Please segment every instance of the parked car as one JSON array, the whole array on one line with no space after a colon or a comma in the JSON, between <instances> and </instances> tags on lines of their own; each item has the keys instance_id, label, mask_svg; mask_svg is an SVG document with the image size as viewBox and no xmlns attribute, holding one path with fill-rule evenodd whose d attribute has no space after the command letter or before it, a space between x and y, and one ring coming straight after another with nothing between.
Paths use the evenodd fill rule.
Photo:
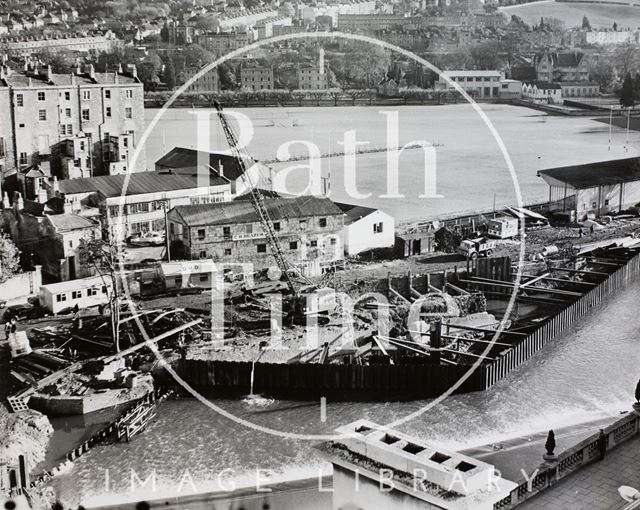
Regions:
<instances>
[{"instance_id":1,"label":"parked car","mask_svg":"<svg viewBox=\"0 0 640 510\"><path fill-rule=\"evenodd\" d=\"M27 320L45 317L49 315L45 309L31 304L20 304L7 307L3 314L2 321L5 322L9 321L14 318L18 320Z\"/></svg>"},{"instance_id":2,"label":"parked car","mask_svg":"<svg viewBox=\"0 0 640 510\"><path fill-rule=\"evenodd\" d=\"M146 232L133 235L127 238L127 242L132 245L137 246L157 246L161 245L165 243L165 238L163 234L156 232Z\"/></svg>"}]
</instances>

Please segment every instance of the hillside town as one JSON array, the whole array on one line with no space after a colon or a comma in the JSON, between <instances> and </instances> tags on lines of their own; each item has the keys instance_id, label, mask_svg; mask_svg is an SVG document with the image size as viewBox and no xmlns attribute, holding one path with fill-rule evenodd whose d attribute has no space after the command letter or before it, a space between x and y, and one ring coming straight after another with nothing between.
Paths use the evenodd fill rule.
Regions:
<instances>
[{"instance_id":1,"label":"hillside town","mask_svg":"<svg viewBox=\"0 0 640 510\"><path fill-rule=\"evenodd\" d=\"M640 274L640 159L636 102L640 101L640 29L631 18L601 20L586 10L571 24L543 13L530 23L510 9L529 3L504 0L327 0L319 2L212 0L174 1L0 0L0 321L5 333L0 345L0 500L6 508L62 509L89 508L211 508L214 501L232 508L391 509L415 508L560 509L574 496L580 509L635 508L640 496L628 458L640 452L640 391L632 332L622 329L607 351L566 355L575 365L558 369L558 343L607 336L608 328L637 328L628 304L613 312ZM522 408L523 394L546 395L545 382L565 372L584 382L600 357L622 378L606 390L620 399L581 419L551 420L567 402L536 418L543 403L532 396ZM226 489L223 482L182 494L186 476L173 469L180 459L193 469L214 458L218 471L256 470L255 487ZM489 144L462 110L470 105L497 146L514 150L515 171L508 155L502 159L524 182L503 201L496 164L483 153ZM392 111L402 111L403 131L384 145L356 140L355 128L377 131L366 112L374 109L392 125ZM339 161L345 170L320 165L305 192L291 192L283 164ZM420 427L404 429L402 419L444 395L453 399L441 416L424 414L427 425L451 425L433 436ZM110 478L152 466L154 491L126 493L129 477L111 494ZM418 205L393 190L393 162L424 202ZM145 458L159 443L158 458L173 478L156 494L156 459ZM187 120L206 110L211 116L203 137L186 131ZM478 441L449 441L480 415ZM257 122L257 143L245 144L239 114ZM446 195L435 193L435 152L447 177ZM258 433L283 432L273 443L242 431L252 419ZM504 430L503 401L524 415ZM370 193L347 169L363 161ZM214 419L194 411L204 402L225 407ZM494 133L507 116L518 142ZM318 149L306 156L281 149L295 143ZM561 378L555 386L569 391L578 382ZM314 473L279 475L301 465ZM311 437L313 446L282 445ZM351 193L333 193L340 178ZM591 482L573 490L578 476ZM330 472L315 472L319 459ZM280 133L290 139L277 148ZM162 129L152 130L163 113Z\"/></svg>"}]
</instances>

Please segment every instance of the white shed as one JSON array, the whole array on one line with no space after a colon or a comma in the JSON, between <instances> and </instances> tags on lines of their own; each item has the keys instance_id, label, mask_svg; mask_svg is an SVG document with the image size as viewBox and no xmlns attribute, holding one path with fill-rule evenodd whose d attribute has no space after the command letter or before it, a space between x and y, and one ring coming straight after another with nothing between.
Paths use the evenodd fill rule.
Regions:
<instances>
[{"instance_id":1,"label":"white shed","mask_svg":"<svg viewBox=\"0 0 640 510\"><path fill-rule=\"evenodd\" d=\"M66 309L72 308L77 304L80 309L96 306L108 304L112 285L109 277L104 277L97 276L87 278L72 280L40 286L39 297L40 305L55 314Z\"/></svg>"},{"instance_id":2,"label":"white shed","mask_svg":"<svg viewBox=\"0 0 640 510\"><path fill-rule=\"evenodd\" d=\"M345 214L344 220L343 239L345 255L354 255L371 249L393 247L395 242L395 218L380 210L351 204L335 203Z\"/></svg>"}]
</instances>

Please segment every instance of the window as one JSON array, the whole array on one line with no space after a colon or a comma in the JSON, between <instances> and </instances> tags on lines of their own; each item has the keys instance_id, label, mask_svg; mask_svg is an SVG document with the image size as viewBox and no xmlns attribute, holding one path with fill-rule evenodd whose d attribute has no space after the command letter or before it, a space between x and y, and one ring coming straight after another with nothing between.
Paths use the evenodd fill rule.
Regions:
<instances>
[{"instance_id":1,"label":"window","mask_svg":"<svg viewBox=\"0 0 640 510\"><path fill-rule=\"evenodd\" d=\"M382 233L383 231L383 223L381 222L377 223L376 222L373 226L373 232L376 233Z\"/></svg>"},{"instance_id":2,"label":"window","mask_svg":"<svg viewBox=\"0 0 640 510\"><path fill-rule=\"evenodd\" d=\"M111 107L106 107L105 112L105 116L109 118L112 116L111 113Z\"/></svg>"},{"instance_id":3,"label":"window","mask_svg":"<svg viewBox=\"0 0 640 510\"><path fill-rule=\"evenodd\" d=\"M205 229L198 229L197 233L198 239L198 240L202 240L201 241L205 239Z\"/></svg>"},{"instance_id":4,"label":"window","mask_svg":"<svg viewBox=\"0 0 640 510\"><path fill-rule=\"evenodd\" d=\"M46 96L45 92L38 92L37 97L39 102L40 101L44 101L46 100Z\"/></svg>"},{"instance_id":5,"label":"window","mask_svg":"<svg viewBox=\"0 0 640 510\"><path fill-rule=\"evenodd\" d=\"M273 227L275 231L279 231L281 230L281 226L280 222L274 222L273 225Z\"/></svg>"},{"instance_id":6,"label":"window","mask_svg":"<svg viewBox=\"0 0 640 510\"><path fill-rule=\"evenodd\" d=\"M297 241L293 241L289 242L289 249L292 250L297 250L298 246L298 245Z\"/></svg>"},{"instance_id":7,"label":"window","mask_svg":"<svg viewBox=\"0 0 640 510\"><path fill-rule=\"evenodd\" d=\"M130 119L132 118L132 108L130 107L126 107L125 110L125 118Z\"/></svg>"},{"instance_id":8,"label":"window","mask_svg":"<svg viewBox=\"0 0 640 510\"><path fill-rule=\"evenodd\" d=\"M66 108L65 110L65 114L66 118L71 118L72 114L71 108Z\"/></svg>"},{"instance_id":9,"label":"window","mask_svg":"<svg viewBox=\"0 0 640 510\"><path fill-rule=\"evenodd\" d=\"M103 294L107 294L107 286L102 286L102 288L101 289Z\"/></svg>"},{"instance_id":10,"label":"window","mask_svg":"<svg viewBox=\"0 0 640 510\"><path fill-rule=\"evenodd\" d=\"M306 220L300 220L299 223L300 228L302 229L306 229L307 225L307 224Z\"/></svg>"},{"instance_id":11,"label":"window","mask_svg":"<svg viewBox=\"0 0 640 510\"><path fill-rule=\"evenodd\" d=\"M47 119L47 117L46 110L39 110L38 113L38 117L39 121L46 121Z\"/></svg>"},{"instance_id":12,"label":"window","mask_svg":"<svg viewBox=\"0 0 640 510\"><path fill-rule=\"evenodd\" d=\"M67 130L66 128L67 134L68 135L72 135L73 133L73 125L71 124L67 124Z\"/></svg>"},{"instance_id":13,"label":"window","mask_svg":"<svg viewBox=\"0 0 640 510\"><path fill-rule=\"evenodd\" d=\"M59 302L63 302L67 300L66 294L57 294L56 297L56 301Z\"/></svg>"},{"instance_id":14,"label":"window","mask_svg":"<svg viewBox=\"0 0 640 510\"><path fill-rule=\"evenodd\" d=\"M98 290L97 289L92 287L87 289L87 296L89 297L94 296L98 294Z\"/></svg>"},{"instance_id":15,"label":"window","mask_svg":"<svg viewBox=\"0 0 640 510\"><path fill-rule=\"evenodd\" d=\"M224 251L224 255L228 256L232 254L232 252L231 248L225 248Z\"/></svg>"},{"instance_id":16,"label":"window","mask_svg":"<svg viewBox=\"0 0 640 510\"><path fill-rule=\"evenodd\" d=\"M85 142L81 140L79 144L79 150L82 152L86 151L85 150Z\"/></svg>"},{"instance_id":17,"label":"window","mask_svg":"<svg viewBox=\"0 0 640 510\"><path fill-rule=\"evenodd\" d=\"M177 275L176 277L175 275L175 285L181 287L182 285L182 277L181 275Z\"/></svg>"},{"instance_id":18,"label":"window","mask_svg":"<svg viewBox=\"0 0 640 510\"><path fill-rule=\"evenodd\" d=\"M199 275L199 280L200 282L204 282L208 281L208 274L204 273Z\"/></svg>"},{"instance_id":19,"label":"window","mask_svg":"<svg viewBox=\"0 0 640 510\"><path fill-rule=\"evenodd\" d=\"M597 202L593 201L595 202L592 202L592 207L594 210L597 206Z\"/></svg>"},{"instance_id":20,"label":"window","mask_svg":"<svg viewBox=\"0 0 640 510\"><path fill-rule=\"evenodd\" d=\"M316 240L311 240L310 242L310 246L313 247L317 247L318 245L318 241Z\"/></svg>"},{"instance_id":21,"label":"window","mask_svg":"<svg viewBox=\"0 0 640 510\"><path fill-rule=\"evenodd\" d=\"M229 227L223 227L223 237L228 238L232 237L231 236L231 228Z\"/></svg>"},{"instance_id":22,"label":"window","mask_svg":"<svg viewBox=\"0 0 640 510\"><path fill-rule=\"evenodd\" d=\"M604 205L607 206L609 205L609 199L605 199Z\"/></svg>"},{"instance_id":23,"label":"window","mask_svg":"<svg viewBox=\"0 0 640 510\"><path fill-rule=\"evenodd\" d=\"M335 244L336 246L337 241L338 240L334 237L331 237L330 241L330 245L334 246Z\"/></svg>"},{"instance_id":24,"label":"window","mask_svg":"<svg viewBox=\"0 0 640 510\"><path fill-rule=\"evenodd\" d=\"M28 164L28 157L26 152L21 152L19 156L19 163L20 165L24 165Z\"/></svg>"},{"instance_id":25,"label":"window","mask_svg":"<svg viewBox=\"0 0 640 510\"><path fill-rule=\"evenodd\" d=\"M72 299L78 299L82 298L82 291L80 290L76 290L78 291L72 291Z\"/></svg>"},{"instance_id":26,"label":"window","mask_svg":"<svg viewBox=\"0 0 640 510\"><path fill-rule=\"evenodd\" d=\"M82 120L85 121L89 121L90 119L90 110L88 109L83 109L81 114L82 116Z\"/></svg>"},{"instance_id":27,"label":"window","mask_svg":"<svg viewBox=\"0 0 640 510\"><path fill-rule=\"evenodd\" d=\"M70 248L73 248L73 240L69 240L69 244L68 242Z\"/></svg>"},{"instance_id":28,"label":"window","mask_svg":"<svg viewBox=\"0 0 640 510\"><path fill-rule=\"evenodd\" d=\"M82 95L83 100L90 100L91 98L91 94L90 90L83 90Z\"/></svg>"},{"instance_id":29,"label":"window","mask_svg":"<svg viewBox=\"0 0 640 510\"><path fill-rule=\"evenodd\" d=\"M327 226L327 218L320 218L319 221L319 227L324 228Z\"/></svg>"},{"instance_id":30,"label":"window","mask_svg":"<svg viewBox=\"0 0 640 510\"><path fill-rule=\"evenodd\" d=\"M19 126L19 128L24 128L25 126L25 124L24 123L20 123Z\"/></svg>"},{"instance_id":31,"label":"window","mask_svg":"<svg viewBox=\"0 0 640 510\"><path fill-rule=\"evenodd\" d=\"M257 252L260 253L266 253L266 244L258 244L257 247Z\"/></svg>"},{"instance_id":32,"label":"window","mask_svg":"<svg viewBox=\"0 0 640 510\"><path fill-rule=\"evenodd\" d=\"M71 94L68 90L67 92L64 92L64 97L66 101L67 99L67 101L71 100Z\"/></svg>"},{"instance_id":33,"label":"window","mask_svg":"<svg viewBox=\"0 0 640 510\"><path fill-rule=\"evenodd\" d=\"M207 257L207 252L205 250L201 250L199 254L199 258L203 259Z\"/></svg>"},{"instance_id":34,"label":"window","mask_svg":"<svg viewBox=\"0 0 640 510\"><path fill-rule=\"evenodd\" d=\"M127 89L126 92L126 98L130 99L133 98L133 90L131 89Z\"/></svg>"},{"instance_id":35,"label":"window","mask_svg":"<svg viewBox=\"0 0 640 510\"><path fill-rule=\"evenodd\" d=\"M24 103L24 98L23 94L16 94L16 106L19 107L23 107Z\"/></svg>"},{"instance_id":36,"label":"window","mask_svg":"<svg viewBox=\"0 0 640 510\"><path fill-rule=\"evenodd\" d=\"M112 90L106 89L104 93L105 95L105 99L111 99L111 91Z\"/></svg>"}]
</instances>

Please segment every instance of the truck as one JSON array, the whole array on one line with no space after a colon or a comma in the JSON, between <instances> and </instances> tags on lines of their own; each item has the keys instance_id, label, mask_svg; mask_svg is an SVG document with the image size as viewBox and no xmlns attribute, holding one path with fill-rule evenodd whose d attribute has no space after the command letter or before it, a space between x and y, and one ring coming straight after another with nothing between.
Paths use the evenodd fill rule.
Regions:
<instances>
[{"instance_id":1,"label":"truck","mask_svg":"<svg viewBox=\"0 0 640 510\"><path fill-rule=\"evenodd\" d=\"M505 216L501 216L488 221L487 226L487 235L490 237L500 239L508 239L513 238L519 234L519 222L518 218Z\"/></svg>"},{"instance_id":2,"label":"truck","mask_svg":"<svg viewBox=\"0 0 640 510\"><path fill-rule=\"evenodd\" d=\"M495 249L496 245L495 241L487 239L483 237L479 237L479 238L463 240L458 247L458 253L466 257L474 259L480 257L486 257L491 255Z\"/></svg>"}]
</instances>

